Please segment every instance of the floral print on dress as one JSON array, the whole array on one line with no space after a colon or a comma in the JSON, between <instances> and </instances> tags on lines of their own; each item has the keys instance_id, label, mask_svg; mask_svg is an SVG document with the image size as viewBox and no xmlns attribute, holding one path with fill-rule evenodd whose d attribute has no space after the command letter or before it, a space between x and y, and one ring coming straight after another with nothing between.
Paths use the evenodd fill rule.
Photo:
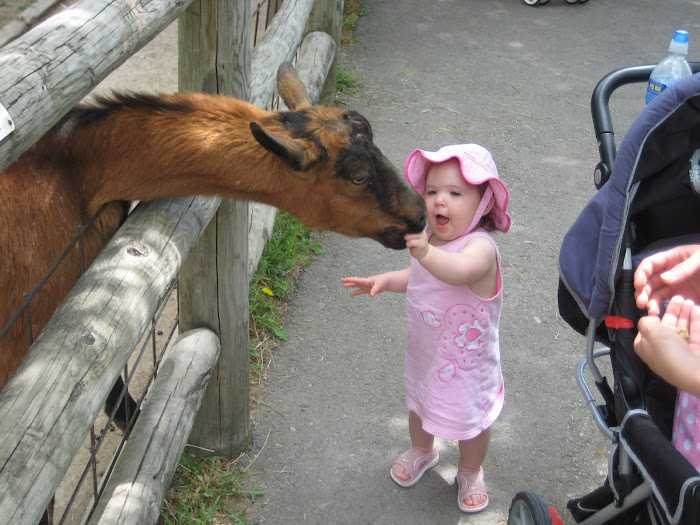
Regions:
<instances>
[{"instance_id":1,"label":"floral print on dress","mask_svg":"<svg viewBox=\"0 0 700 525\"><path fill-rule=\"evenodd\" d=\"M484 318L485 310L480 304L476 307L461 304L452 306L445 314L445 329L441 332L438 342L438 352L441 357L449 362L439 370L440 381L450 381L457 372L456 368L464 370L471 370L477 367L481 355L480 350L488 339L488 321Z\"/></svg>"},{"instance_id":2,"label":"floral print on dress","mask_svg":"<svg viewBox=\"0 0 700 525\"><path fill-rule=\"evenodd\" d=\"M456 370L455 362L451 362L439 369L439 377L441 381L446 382L450 381L454 377Z\"/></svg>"},{"instance_id":3,"label":"floral print on dress","mask_svg":"<svg viewBox=\"0 0 700 525\"><path fill-rule=\"evenodd\" d=\"M434 313L430 311L425 311L421 313L424 323L428 326L432 328L441 328L442 324Z\"/></svg>"}]
</instances>

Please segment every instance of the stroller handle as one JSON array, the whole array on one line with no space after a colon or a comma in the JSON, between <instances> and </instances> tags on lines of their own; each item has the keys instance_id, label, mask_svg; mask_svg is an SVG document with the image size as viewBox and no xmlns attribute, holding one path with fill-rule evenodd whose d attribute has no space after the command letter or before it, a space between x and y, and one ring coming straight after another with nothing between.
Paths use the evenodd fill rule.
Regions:
<instances>
[{"instance_id":1,"label":"stroller handle","mask_svg":"<svg viewBox=\"0 0 700 525\"><path fill-rule=\"evenodd\" d=\"M599 150L600 161L595 169L594 182L597 189L601 188L609 178L611 173L616 154L616 148L612 123L609 106L610 97L615 90L626 84L647 82L656 64L641 65L625 67L611 72L601 79L594 89L591 99L591 110L594 130ZM700 62L688 62L694 74L700 71Z\"/></svg>"}]
</instances>

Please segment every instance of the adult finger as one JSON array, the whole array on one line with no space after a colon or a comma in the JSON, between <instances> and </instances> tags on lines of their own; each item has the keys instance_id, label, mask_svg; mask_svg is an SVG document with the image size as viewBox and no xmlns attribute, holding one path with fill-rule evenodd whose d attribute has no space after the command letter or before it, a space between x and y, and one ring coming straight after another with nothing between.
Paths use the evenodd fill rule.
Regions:
<instances>
[{"instance_id":1,"label":"adult finger","mask_svg":"<svg viewBox=\"0 0 700 525\"><path fill-rule=\"evenodd\" d=\"M695 304L691 310L689 321L689 344L700 348L700 306Z\"/></svg>"},{"instance_id":2,"label":"adult finger","mask_svg":"<svg viewBox=\"0 0 700 525\"><path fill-rule=\"evenodd\" d=\"M689 333L690 315L695 302L687 299L683 301L678 316L678 320L676 326L676 330L683 330Z\"/></svg>"},{"instance_id":3,"label":"adult finger","mask_svg":"<svg viewBox=\"0 0 700 525\"><path fill-rule=\"evenodd\" d=\"M684 301L682 297L678 296L675 296L671 298L662 318L661 324L665 326L676 327L681 313Z\"/></svg>"}]
</instances>

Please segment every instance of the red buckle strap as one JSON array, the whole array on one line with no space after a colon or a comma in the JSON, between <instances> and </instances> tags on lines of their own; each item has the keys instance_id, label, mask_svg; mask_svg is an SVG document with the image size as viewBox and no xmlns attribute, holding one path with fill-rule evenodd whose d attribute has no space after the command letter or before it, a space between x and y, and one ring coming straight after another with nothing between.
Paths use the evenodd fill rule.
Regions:
<instances>
[{"instance_id":1,"label":"red buckle strap","mask_svg":"<svg viewBox=\"0 0 700 525\"><path fill-rule=\"evenodd\" d=\"M620 329L624 329L635 328L634 322L630 319L622 317L616 316L607 316L605 319L605 326L609 328Z\"/></svg>"}]
</instances>

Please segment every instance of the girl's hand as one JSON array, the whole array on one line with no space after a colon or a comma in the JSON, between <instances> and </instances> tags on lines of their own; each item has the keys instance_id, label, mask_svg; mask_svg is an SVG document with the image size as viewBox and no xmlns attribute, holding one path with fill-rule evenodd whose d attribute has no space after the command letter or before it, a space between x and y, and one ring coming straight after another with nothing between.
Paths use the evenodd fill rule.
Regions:
<instances>
[{"instance_id":1,"label":"girl's hand","mask_svg":"<svg viewBox=\"0 0 700 525\"><path fill-rule=\"evenodd\" d=\"M406 234L404 237L407 246L412 256L419 261L427 255L429 250L429 245L427 235L425 231L414 234Z\"/></svg>"},{"instance_id":2,"label":"girl's hand","mask_svg":"<svg viewBox=\"0 0 700 525\"><path fill-rule=\"evenodd\" d=\"M354 296L364 294L368 294L372 297L386 290L389 280L386 274L381 274L366 278L350 277L342 278L341 282L345 283L344 287L348 289L357 288L349 295Z\"/></svg>"}]
</instances>

